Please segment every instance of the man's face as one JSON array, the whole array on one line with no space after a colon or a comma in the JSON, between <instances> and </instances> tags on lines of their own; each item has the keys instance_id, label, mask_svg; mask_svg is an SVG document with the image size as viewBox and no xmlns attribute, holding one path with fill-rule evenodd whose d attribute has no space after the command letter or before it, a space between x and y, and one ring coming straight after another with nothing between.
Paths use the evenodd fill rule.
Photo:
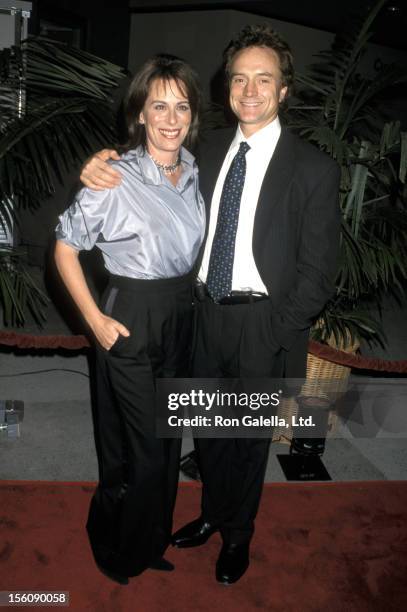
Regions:
<instances>
[{"instance_id":1,"label":"man's face","mask_svg":"<svg viewBox=\"0 0 407 612\"><path fill-rule=\"evenodd\" d=\"M282 87L280 64L277 54L270 48L253 46L240 51L236 54L231 66L230 93L229 100L231 108L238 118L243 134L248 137L271 122L278 114L279 103L283 100L287 92L287 86Z\"/></svg>"}]
</instances>

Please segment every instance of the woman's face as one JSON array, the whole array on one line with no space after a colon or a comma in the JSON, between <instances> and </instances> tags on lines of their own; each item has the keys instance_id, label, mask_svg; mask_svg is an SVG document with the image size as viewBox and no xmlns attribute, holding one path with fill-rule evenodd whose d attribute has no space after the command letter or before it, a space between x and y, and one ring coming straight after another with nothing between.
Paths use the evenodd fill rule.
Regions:
<instances>
[{"instance_id":1,"label":"woman's face","mask_svg":"<svg viewBox=\"0 0 407 612\"><path fill-rule=\"evenodd\" d=\"M161 79L156 79L151 83L148 96L139 117L140 123L145 124L147 148L152 157L163 163L172 163L177 159L179 148L187 135L191 122L191 111L188 99L185 94L178 86L175 80L166 81Z\"/></svg>"}]
</instances>

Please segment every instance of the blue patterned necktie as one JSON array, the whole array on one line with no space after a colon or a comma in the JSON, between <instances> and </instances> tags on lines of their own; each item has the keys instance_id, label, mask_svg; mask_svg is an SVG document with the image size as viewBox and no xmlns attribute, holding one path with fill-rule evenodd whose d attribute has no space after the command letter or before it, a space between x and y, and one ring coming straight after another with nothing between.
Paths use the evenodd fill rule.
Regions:
<instances>
[{"instance_id":1,"label":"blue patterned necktie","mask_svg":"<svg viewBox=\"0 0 407 612\"><path fill-rule=\"evenodd\" d=\"M239 217L240 205L246 171L246 160L245 156L250 147L246 142L241 142L238 151L233 160L227 173L224 183L220 200L216 229L212 245L206 282L209 293L216 302L230 293L232 286L232 280L235 244Z\"/></svg>"}]
</instances>

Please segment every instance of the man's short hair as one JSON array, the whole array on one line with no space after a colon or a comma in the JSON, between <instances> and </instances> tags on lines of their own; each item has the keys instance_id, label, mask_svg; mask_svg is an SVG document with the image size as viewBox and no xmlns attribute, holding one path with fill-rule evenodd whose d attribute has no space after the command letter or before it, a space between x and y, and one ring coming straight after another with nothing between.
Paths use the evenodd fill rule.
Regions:
<instances>
[{"instance_id":1,"label":"man's short hair","mask_svg":"<svg viewBox=\"0 0 407 612\"><path fill-rule=\"evenodd\" d=\"M293 57L290 47L280 35L268 25L263 24L261 25L246 25L229 44L224 53L225 70L228 83L230 80L230 72L233 61L236 54L243 49L251 47L263 47L272 49L277 55L279 59L282 76L282 84L288 88L287 94L289 94L293 84L294 78Z\"/></svg>"}]
</instances>

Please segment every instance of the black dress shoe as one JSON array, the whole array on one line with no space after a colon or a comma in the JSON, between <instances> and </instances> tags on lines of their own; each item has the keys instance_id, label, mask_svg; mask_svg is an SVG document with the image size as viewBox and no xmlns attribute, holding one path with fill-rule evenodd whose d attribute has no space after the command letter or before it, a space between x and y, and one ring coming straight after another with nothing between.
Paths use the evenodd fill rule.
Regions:
<instances>
[{"instance_id":1,"label":"black dress shoe","mask_svg":"<svg viewBox=\"0 0 407 612\"><path fill-rule=\"evenodd\" d=\"M107 569L97 564L98 569L107 577L111 580L117 583L122 585L126 585L129 584L129 580L127 576L122 575Z\"/></svg>"},{"instance_id":2,"label":"black dress shoe","mask_svg":"<svg viewBox=\"0 0 407 612\"><path fill-rule=\"evenodd\" d=\"M236 583L243 575L249 566L249 546L248 542L243 544L224 544L218 559L216 566L216 578L218 582L226 585Z\"/></svg>"},{"instance_id":3,"label":"black dress shoe","mask_svg":"<svg viewBox=\"0 0 407 612\"><path fill-rule=\"evenodd\" d=\"M165 558L162 557L157 559L152 563L150 564L149 569L152 569L162 571L172 571L176 568L175 567L172 563L165 559Z\"/></svg>"},{"instance_id":4,"label":"black dress shoe","mask_svg":"<svg viewBox=\"0 0 407 612\"><path fill-rule=\"evenodd\" d=\"M187 524L176 532L172 537L171 540L172 545L179 548L185 548L198 546L204 544L212 534L218 531L218 527L211 524L205 521L201 517Z\"/></svg>"}]
</instances>

